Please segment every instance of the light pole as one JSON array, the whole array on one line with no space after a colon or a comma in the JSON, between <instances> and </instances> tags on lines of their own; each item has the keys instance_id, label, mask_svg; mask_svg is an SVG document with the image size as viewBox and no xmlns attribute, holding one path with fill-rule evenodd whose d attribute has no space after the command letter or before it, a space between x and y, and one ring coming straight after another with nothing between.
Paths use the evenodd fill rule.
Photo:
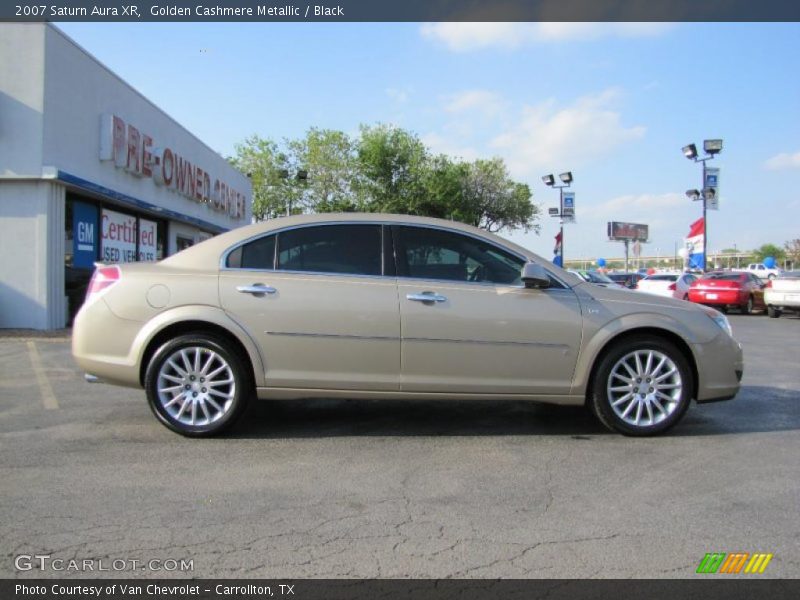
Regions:
<instances>
[{"instance_id":1,"label":"light pole","mask_svg":"<svg viewBox=\"0 0 800 600\"><path fill-rule=\"evenodd\" d=\"M564 248L565 244L564 235L564 200L563 189L570 187L573 180L571 171L560 173L559 178L563 184L555 186L555 177L551 174L541 177L546 186L559 189L560 195L560 199L559 210L557 215L551 211L551 216L558 216L560 220L560 251L561 267L566 268L564 256ZM568 216L574 216L574 212L573 214Z\"/></svg>"},{"instance_id":2,"label":"light pole","mask_svg":"<svg viewBox=\"0 0 800 600\"><path fill-rule=\"evenodd\" d=\"M723 139L708 139L704 141L703 147L706 157L700 158L695 144L690 144L682 148L683 153L687 159L702 163L702 190L693 189L686 192L687 197L694 201L702 199L703 207L703 263L702 268L703 272L707 272L707 207L708 201L716 199L716 181L714 186L711 186L707 180L707 171L706 162L713 159L717 154L721 152L723 143Z\"/></svg>"}]
</instances>

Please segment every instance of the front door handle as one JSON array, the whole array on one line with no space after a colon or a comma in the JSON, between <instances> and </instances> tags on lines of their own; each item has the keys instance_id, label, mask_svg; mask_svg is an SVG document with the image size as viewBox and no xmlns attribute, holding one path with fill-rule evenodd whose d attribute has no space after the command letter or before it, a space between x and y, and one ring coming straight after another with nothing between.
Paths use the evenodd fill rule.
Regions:
<instances>
[{"instance_id":1,"label":"front door handle","mask_svg":"<svg viewBox=\"0 0 800 600\"><path fill-rule=\"evenodd\" d=\"M421 293L415 294L407 294L407 299L412 301L416 301L426 303L447 302L447 297L435 293L430 291L426 291Z\"/></svg>"},{"instance_id":2,"label":"front door handle","mask_svg":"<svg viewBox=\"0 0 800 600\"><path fill-rule=\"evenodd\" d=\"M250 285L241 285L236 287L236 290L241 293L245 293L257 295L270 294L274 294L278 291L276 288L262 284L254 284Z\"/></svg>"}]
</instances>

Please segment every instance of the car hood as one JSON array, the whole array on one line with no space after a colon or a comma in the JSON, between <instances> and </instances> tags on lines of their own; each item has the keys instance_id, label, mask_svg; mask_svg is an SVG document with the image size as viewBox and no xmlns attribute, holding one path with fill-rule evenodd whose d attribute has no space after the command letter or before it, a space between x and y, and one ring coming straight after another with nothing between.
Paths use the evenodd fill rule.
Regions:
<instances>
[{"instance_id":1,"label":"car hood","mask_svg":"<svg viewBox=\"0 0 800 600\"><path fill-rule=\"evenodd\" d=\"M648 308L669 310L670 309L701 311L704 310L694 303L669 297L645 293L620 287L605 287L589 284L582 284L572 289L580 289L582 293L587 293L597 300L601 301L606 300L629 304L632 312L639 312Z\"/></svg>"}]
</instances>

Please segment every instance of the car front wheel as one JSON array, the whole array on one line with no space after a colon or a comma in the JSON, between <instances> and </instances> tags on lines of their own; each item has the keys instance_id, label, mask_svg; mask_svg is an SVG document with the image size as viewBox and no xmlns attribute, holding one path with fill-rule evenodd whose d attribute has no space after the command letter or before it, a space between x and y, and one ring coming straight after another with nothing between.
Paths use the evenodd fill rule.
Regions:
<instances>
[{"instance_id":1,"label":"car front wheel","mask_svg":"<svg viewBox=\"0 0 800 600\"><path fill-rule=\"evenodd\" d=\"M168 428L183 435L197 437L215 435L230 427L242 413L250 396L252 388L243 360L228 342L215 336L198 333L183 335L166 343L158 349L149 363L145 378L145 388L149 404L156 417Z\"/></svg>"},{"instance_id":2,"label":"car front wheel","mask_svg":"<svg viewBox=\"0 0 800 600\"><path fill-rule=\"evenodd\" d=\"M626 435L643 436L659 434L674 426L682 417L688 408L693 388L692 370L683 354L671 343L663 339L651 337L637 337L624 340L611 347L603 356L598 365L589 399L593 411L605 426Z\"/></svg>"},{"instance_id":3,"label":"car front wheel","mask_svg":"<svg viewBox=\"0 0 800 600\"><path fill-rule=\"evenodd\" d=\"M781 310L773 306L768 306L767 309L768 316L771 318L779 318L782 314Z\"/></svg>"}]
</instances>

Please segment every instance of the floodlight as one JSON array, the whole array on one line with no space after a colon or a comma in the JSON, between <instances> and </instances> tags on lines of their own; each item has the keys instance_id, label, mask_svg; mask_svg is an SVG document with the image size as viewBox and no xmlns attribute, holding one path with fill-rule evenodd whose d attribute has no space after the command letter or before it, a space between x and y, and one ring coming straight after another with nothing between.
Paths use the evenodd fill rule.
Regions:
<instances>
[{"instance_id":1,"label":"floodlight","mask_svg":"<svg viewBox=\"0 0 800 600\"><path fill-rule=\"evenodd\" d=\"M690 189L685 192L686 196L692 200L698 200L700 197L700 191L696 189Z\"/></svg>"},{"instance_id":2,"label":"floodlight","mask_svg":"<svg viewBox=\"0 0 800 600\"><path fill-rule=\"evenodd\" d=\"M553 186L555 182L554 176L551 174L542 177L542 181L548 186Z\"/></svg>"},{"instance_id":3,"label":"floodlight","mask_svg":"<svg viewBox=\"0 0 800 600\"><path fill-rule=\"evenodd\" d=\"M682 148L684 155L689 159L694 159L698 156L697 149L695 144L690 144Z\"/></svg>"},{"instance_id":4,"label":"floodlight","mask_svg":"<svg viewBox=\"0 0 800 600\"><path fill-rule=\"evenodd\" d=\"M299 181L307 181L308 177L308 172L305 170L298 170L296 175L296 179Z\"/></svg>"},{"instance_id":5,"label":"floodlight","mask_svg":"<svg viewBox=\"0 0 800 600\"><path fill-rule=\"evenodd\" d=\"M704 151L708 154L712 156L722 151L723 139L710 139L704 141Z\"/></svg>"},{"instance_id":6,"label":"floodlight","mask_svg":"<svg viewBox=\"0 0 800 600\"><path fill-rule=\"evenodd\" d=\"M703 193L703 197L707 200L713 200L716 194L716 190L711 187L707 187L709 188L704 188Z\"/></svg>"},{"instance_id":7,"label":"floodlight","mask_svg":"<svg viewBox=\"0 0 800 600\"><path fill-rule=\"evenodd\" d=\"M573 181L573 177L571 172L564 172L559 175L559 177L563 183L568 185L569 184Z\"/></svg>"}]
</instances>

